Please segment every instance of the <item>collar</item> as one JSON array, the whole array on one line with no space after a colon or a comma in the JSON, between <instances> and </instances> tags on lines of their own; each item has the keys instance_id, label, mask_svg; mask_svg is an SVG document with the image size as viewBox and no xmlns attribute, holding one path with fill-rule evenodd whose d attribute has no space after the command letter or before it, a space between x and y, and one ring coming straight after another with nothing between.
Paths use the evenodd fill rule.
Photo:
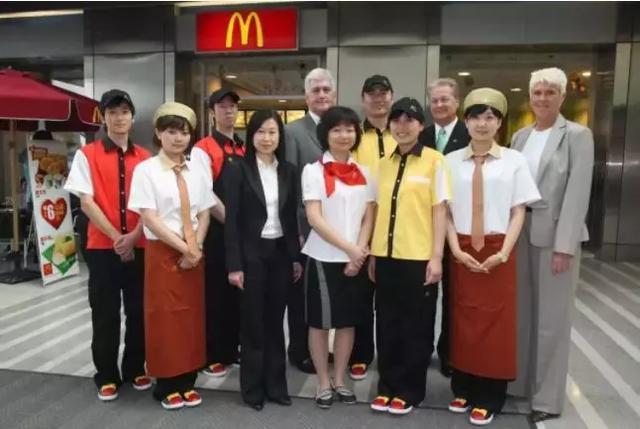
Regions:
<instances>
[{"instance_id":1,"label":"collar","mask_svg":"<svg viewBox=\"0 0 640 429\"><path fill-rule=\"evenodd\" d=\"M158 154L158 157L162 166L163 170L171 170L176 166L181 165L185 167L182 167L188 170L188 165L186 161L186 158L183 156L181 164L178 164L169 158L163 150L161 149Z\"/></svg>"},{"instance_id":2,"label":"collar","mask_svg":"<svg viewBox=\"0 0 640 429\"><path fill-rule=\"evenodd\" d=\"M323 164L329 162L336 162L336 161L332 154L328 150L323 153L322 160ZM353 159L352 155L350 155L348 161L347 159L347 164L351 164L355 163L354 159Z\"/></svg>"},{"instance_id":3,"label":"collar","mask_svg":"<svg viewBox=\"0 0 640 429\"><path fill-rule=\"evenodd\" d=\"M416 142L412 148L407 154L409 154L413 155L417 157L421 157L422 153L423 145L418 142ZM400 152L398 143L396 146L395 150L391 153L390 157L393 157L393 155L403 156Z\"/></svg>"},{"instance_id":4,"label":"collar","mask_svg":"<svg viewBox=\"0 0 640 429\"><path fill-rule=\"evenodd\" d=\"M439 134L440 129L444 128L447 137L451 136L453 129L456 125L458 121L458 120L457 116L453 121L443 127L439 125L436 123L434 123L435 129L435 135L437 138L438 132Z\"/></svg>"},{"instance_id":5,"label":"collar","mask_svg":"<svg viewBox=\"0 0 640 429\"><path fill-rule=\"evenodd\" d=\"M233 145L242 146L244 143L242 139L234 132L233 139L231 139L226 135L222 133L216 129L213 128L212 135L217 142L221 145L229 144Z\"/></svg>"},{"instance_id":6,"label":"collar","mask_svg":"<svg viewBox=\"0 0 640 429\"><path fill-rule=\"evenodd\" d=\"M308 113L310 117L311 117L317 127L318 123L319 125L320 120L320 116L319 116L310 110L309 109Z\"/></svg>"},{"instance_id":7,"label":"collar","mask_svg":"<svg viewBox=\"0 0 640 429\"><path fill-rule=\"evenodd\" d=\"M278 165L279 165L278 160L275 156L274 159L272 163L271 164L267 164L262 161L257 155L256 157L257 165L259 169L277 169Z\"/></svg>"},{"instance_id":8,"label":"collar","mask_svg":"<svg viewBox=\"0 0 640 429\"><path fill-rule=\"evenodd\" d=\"M363 120L363 125L362 127L364 132L371 131L369 130L379 131L383 133L387 131L389 129L387 128L380 130L378 129L373 125L369 122L368 118L365 118L364 122Z\"/></svg>"},{"instance_id":9,"label":"collar","mask_svg":"<svg viewBox=\"0 0 640 429\"><path fill-rule=\"evenodd\" d=\"M105 151L109 152L115 150L117 150L119 147L107 134L102 140ZM132 142L130 138L129 138L127 143L127 147L125 151L125 153L127 153L132 152L134 148L134 144Z\"/></svg>"},{"instance_id":10,"label":"collar","mask_svg":"<svg viewBox=\"0 0 640 429\"><path fill-rule=\"evenodd\" d=\"M498 159L501 157L502 151L501 147L496 143L494 141L489 151L487 153L493 157L493 158ZM465 149L464 155L463 156L463 160L467 160L469 159L474 155L471 144L469 144Z\"/></svg>"}]
</instances>

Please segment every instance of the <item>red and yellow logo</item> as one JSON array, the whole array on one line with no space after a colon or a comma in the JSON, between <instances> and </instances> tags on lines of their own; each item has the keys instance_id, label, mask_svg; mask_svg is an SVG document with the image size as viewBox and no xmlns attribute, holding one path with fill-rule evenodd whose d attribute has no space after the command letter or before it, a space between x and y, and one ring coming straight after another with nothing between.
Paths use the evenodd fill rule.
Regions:
<instances>
[{"instance_id":1,"label":"red and yellow logo","mask_svg":"<svg viewBox=\"0 0 640 429\"><path fill-rule=\"evenodd\" d=\"M263 10L210 12L198 14L196 22L196 49L200 52L268 51L279 50L298 50L298 14L296 9L287 8L285 9L267 9Z\"/></svg>"}]
</instances>

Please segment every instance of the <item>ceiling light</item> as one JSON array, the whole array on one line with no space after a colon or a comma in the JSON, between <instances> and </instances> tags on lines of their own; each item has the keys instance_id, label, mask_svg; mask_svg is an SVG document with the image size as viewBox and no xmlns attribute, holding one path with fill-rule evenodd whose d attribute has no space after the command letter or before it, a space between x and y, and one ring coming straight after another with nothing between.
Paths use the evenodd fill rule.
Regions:
<instances>
[{"instance_id":1,"label":"ceiling light","mask_svg":"<svg viewBox=\"0 0 640 429\"><path fill-rule=\"evenodd\" d=\"M463 72L458 72L458 76L462 76L463 77L472 75L470 74L472 73L465 71L461 71Z\"/></svg>"},{"instance_id":2,"label":"ceiling light","mask_svg":"<svg viewBox=\"0 0 640 429\"><path fill-rule=\"evenodd\" d=\"M237 77L237 75L231 74L226 74L225 77L227 79L236 79Z\"/></svg>"},{"instance_id":3,"label":"ceiling light","mask_svg":"<svg viewBox=\"0 0 640 429\"><path fill-rule=\"evenodd\" d=\"M0 19L8 19L27 18L42 17L57 16L74 15L78 15L83 14L83 10L79 9L70 9L66 10L52 10L36 11L22 12L6 13L0 14Z\"/></svg>"},{"instance_id":4,"label":"ceiling light","mask_svg":"<svg viewBox=\"0 0 640 429\"><path fill-rule=\"evenodd\" d=\"M584 77L590 77L591 75L591 71L589 70L585 70L587 71L584 71L580 74Z\"/></svg>"},{"instance_id":5,"label":"ceiling light","mask_svg":"<svg viewBox=\"0 0 640 429\"><path fill-rule=\"evenodd\" d=\"M288 101L285 99L279 99L278 102L281 103L285 103Z\"/></svg>"},{"instance_id":6,"label":"ceiling light","mask_svg":"<svg viewBox=\"0 0 640 429\"><path fill-rule=\"evenodd\" d=\"M511 88L510 91L513 92L521 92L522 90L521 88L517 87L515 88Z\"/></svg>"}]
</instances>

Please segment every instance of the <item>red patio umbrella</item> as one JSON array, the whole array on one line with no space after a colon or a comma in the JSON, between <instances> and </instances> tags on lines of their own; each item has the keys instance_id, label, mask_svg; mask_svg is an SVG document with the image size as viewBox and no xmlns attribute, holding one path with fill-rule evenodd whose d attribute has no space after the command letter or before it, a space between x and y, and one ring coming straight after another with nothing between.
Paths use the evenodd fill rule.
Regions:
<instances>
[{"instance_id":1,"label":"red patio umbrella","mask_svg":"<svg viewBox=\"0 0 640 429\"><path fill-rule=\"evenodd\" d=\"M13 204L12 222L13 234L11 245L13 251L18 251L18 211L16 202L17 198L17 163L15 143L15 130L34 131L38 128L39 121L45 121L45 129L52 131L82 131L95 132L100 128L101 119L97 102L91 99L37 80L29 73L4 68L0 73L0 129L10 130L9 149L9 160L11 180L11 193Z\"/></svg>"}]
</instances>

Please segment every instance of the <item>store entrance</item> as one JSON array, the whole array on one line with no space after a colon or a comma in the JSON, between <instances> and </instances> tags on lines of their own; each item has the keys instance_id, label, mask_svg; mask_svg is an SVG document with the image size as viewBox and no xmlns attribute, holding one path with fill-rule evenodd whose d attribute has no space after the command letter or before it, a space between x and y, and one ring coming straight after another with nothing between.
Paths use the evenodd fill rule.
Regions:
<instances>
[{"instance_id":1,"label":"store entrance","mask_svg":"<svg viewBox=\"0 0 640 429\"><path fill-rule=\"evenodd\" d=\"M305 115L306 105L304 99L304 78L309 71L320 65L321 56L312 54L304 55L252 56L248 57L224 56L212 57L194 56L177 59L176 99L195 107L200 121L198 133L202 136L209 134L212 122L206 107L209 94L222 86L230 87L240 95L241 99L239 106L240 113L236 125L237 133L243 137L245 127L254 111L260 109L272 109L279 112L284 122L288 123Z\"/></svg>"}]
</instances>

